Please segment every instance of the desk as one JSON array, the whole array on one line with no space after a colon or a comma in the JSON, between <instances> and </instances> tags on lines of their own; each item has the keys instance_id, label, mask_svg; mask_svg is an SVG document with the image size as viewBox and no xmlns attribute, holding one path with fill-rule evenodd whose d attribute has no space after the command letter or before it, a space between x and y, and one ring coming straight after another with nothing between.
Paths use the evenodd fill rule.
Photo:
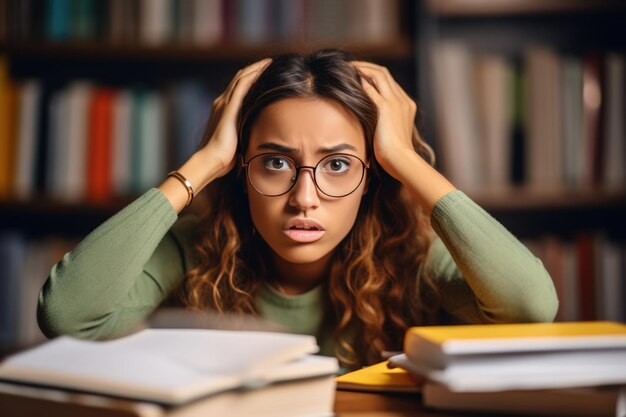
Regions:
<instances>
[{"instance_id":1,"label":"desk","mask_svg":"<svg viewBox=\"0 0 626 417\"><path fill-rule=\"evenodd\" d=\"M380 394L343 391L337 391L334 408L337 417L479 417L484 415L474 413L426 410L422 405L419 397L415 394ZM125 404L116 408L104 408L68 403L61 404L43 400L38 398L27 398L11 397L9 402L5 394L0 393L0 401L3 405L2 415L9 417L28 417L40 414L42 408L46 410L46 417L136 417L140 416L136 409L131 409ZM497 415L490 414L490 417L497 417Z\"/></svg>"},{"instance_id":2,"label":"desk","mask_svg":"<svg viewBox=\"0 0 626 417\"><path fill-rule=\"evenodd\" d=\"M392 394L388 393L384 394L366 393L346 391L337 391L335 401L334 410L338 417L477 417L479 416L484 417L484 413L455 412L447 411L438 411L426 409L422 404L418 394L411 393L407 394ZM503 415L493 414L489 414L490 417L506 417Z\"/></svg>"}]
</instances>

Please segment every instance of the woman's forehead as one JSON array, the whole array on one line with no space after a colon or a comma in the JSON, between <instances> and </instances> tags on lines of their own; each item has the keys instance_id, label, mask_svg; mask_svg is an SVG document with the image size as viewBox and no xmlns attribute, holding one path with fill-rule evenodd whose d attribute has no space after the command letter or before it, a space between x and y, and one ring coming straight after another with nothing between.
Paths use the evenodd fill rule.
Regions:
<instances>
[{"instance_id":1,"label":"woman's forehead","mask_svg":"<svg viewBox=\"0 0 626 417\"><path fill-rule=\"evenodd\" d=\"M342 106L333 100L318 98L307 99L297 98L290 98L277 101L262 110L251 129L247 153L269 152L274 151L296 155L303 154L320 154L339 152L354 153L365 156L365 141L362 127L357 118Z\"/></svg>"}]
</instances>

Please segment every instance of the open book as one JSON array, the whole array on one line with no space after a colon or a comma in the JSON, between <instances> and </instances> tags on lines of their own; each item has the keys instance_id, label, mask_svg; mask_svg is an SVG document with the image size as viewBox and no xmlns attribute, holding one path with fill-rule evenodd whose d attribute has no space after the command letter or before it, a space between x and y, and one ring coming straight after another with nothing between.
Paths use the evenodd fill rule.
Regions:
<instances>
[{"instance_id":1,"label":"open book","mask_svg":"<svg viewBox=\"0 0 626 417\"><path fill-rule=\"evenodd\" d=\"M406 334L404 348L405 354L391 358L390 362L445 386L453 391L495 391L521 389L541 389L583 387L626 384L626 325L612 322L572 322L566 323L451 326L436 326L409 329Z\"/></svg>"},{"instance_id":2,"label":"open book","mask_svg":"<svg viewBox=\"0 0 626 417\"><path fill-rule=\"evenodd\" d=\"M338 371L337 359L312 356L318 348L314 337L279 333L189 329L148 329L124 338L103 342L81 340L68 337L61 337L30 350L8 357L0 366L0 381L22 383L109 395L170 405L180 405L207 396L239 388L258 388L272 383L332 375Z\"/></svg>"}]
</instances>

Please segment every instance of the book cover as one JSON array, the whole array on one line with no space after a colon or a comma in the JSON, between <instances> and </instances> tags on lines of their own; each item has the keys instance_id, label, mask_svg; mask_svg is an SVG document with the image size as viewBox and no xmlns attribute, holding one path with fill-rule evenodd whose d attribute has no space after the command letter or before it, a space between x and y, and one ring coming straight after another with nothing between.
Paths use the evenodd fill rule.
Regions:
<instances>
[{"instance_id":1,"label":"book cover","mask_svg":"<svg viewBox=\"0 0 626 417\"><path fill-rule=\"evenodd\" d=\"M31 197L35 194L37 161L38 149L39 144L38 140L40 126L39 121L39 116L41 96L41 83L37 80L28 80L22 83L21 91L17 139L17 155L16 160L15 193L18 198L27 198Z\"/></svg>"},{"instance_id":2,"label":"book cover","mask_svg":"<svg viewBox=\"0 0 626 417\"><path fill-rule=\"evenodd\" d=\"M440 384L427 382L424 386L422 398L425 406L438 409L490 412L545 416L550 415L558 416L611 417L616 415L617 404L619 396L626 396L626 389L620 392L619 388L580 388L545 390L511 390L495 392L454 392Z\"/></svg>"},{"instance_id":3,"label":"book cover","mask_svg":"<svg viewBox=\"0 0 626 417\"><path fill-rule=\"evenodd\" d=\"M621 54L614 53L607 55L605 61L605 77L606 82L604 95L605 99L605 111L603 115L603 120L605 139L605 144L602 157L602 164L604 168L602 175L602 183L610 188L617 189L623 188L626 183L626 125L623 120L626 113L625 99L626 93L626 85L625 81L626 71L625 57Z\"/></svg>"},{"instance_id":4,"label":"book cover","mask_svg":"<svg viewBox=\"0 0 626 417\"><path fill-rule=\"evenodd\" d=\"M602 131L602 121L604 109L603 84L603 59L598 53L593 53L583 57L583 133L584 141L583 150L585 161L584 177L585 185L590 186L590 185L599 184L602 176L602 162L601 158L603 151L604 143Z\"/></svg>"},{"instance_id":5,"label":"book cover","mask_svg":"<svg viewBox=\"0 0 626 417\"><path fill-rule=\"evenodd\" d=\"M413 375L404 369L400 368L390 368L388 360L380 363L357 370L340 376L336 378L337 384L337 389L371 392L420 392L423 379Z\"/></svg>"},{"instance_id":6,"label":"book cover","mask_svg":"<svg viewBox=\"0 0 626 417\"><path fill-rule=\"evenodd\" d=\"M426 353L420 353L425 349L429 349L444 355L518 352L552 350L566 350L617 347L626 348L626 325L618 322L600 321L583 322L498 324L447 326L435 326L413 327L407 331L404 348L406 353L415 357Z\"/></svg>"},{"instance_id":7,"label":"book cover","mask_svg":"<svg viewBox=\"0 0 626 417\"><path fill-rule=\"evenodd\" d=\"M482 185L482 160L480 159L477 120L475 114L475 100L472 87L472 57L470 53L464 46L453 43L442 43L433 50L434 88L434 98L442 164L443 169L450 180L460 188L472 190Z\"/></svg>"},{"instance_id":8,"label":"book cover","mask_svg":"<svg viewBox=\"0 0 626 417\"><path fill-rule=\"evenodd\" d=\"M0 197L7 197L13 193L15 180L15 162L17 142L16 132L18 113L17 115L18 87L9 79L9 63L7 58L0 56Z\"/></svg>"},{"instance_id":9,"label":"book cover","mask_svg":"<svg viewBox=\"0 0 626 417\"><path fill-rule=\"evenodd\" d=\"M134 102L131 90L126 89L118 91L115 95L113 100L112 129L112 162L111 173L112 191L114 195L119 196L129 194L132 184L132 162L133 140L133 108Z\"/></svg>"},{"instance_id":10,"label":"book cover","mask_svg":"<svg viewBox=\"0 0 626 417\"><path fill-rule=\"evenodd\" d=\"M223 18L224 14L223 8L225 7L221 0L191 0L189 5L192 12L184 24L190 28L191 34L190 39L196 44L202 46L208 46L216 44L224 38L224 22Z\"/></svg>"},{"instance_id":11,"label":"book cover","mask_svg":"<svg viewBox=\"0 0 626 417\"><path fill-rule=\"evenodd\" d=\"M482 55L475 58L473 68L477 103L476 110L481 140L481 145L484 155L484 185L488 187L504 187L508 182L511 169L510 164L511 142L510 134L511 128L511 99L512 91L510 91L512 74L511 64L503 57L496 55Z\"/></svg>"},{"instance_id":12,"label":"book cover","mask_svg":"<svg viewBox=\"0 0 626 417\"><path fill-rule=\"evenodd\" d=\"M89 119L88 136L89 140L87 162L87 198L92 201L106 201L112 197L112 177L111 168L112 162L111 158L112 150L112 116L114 97L114 93L112 90L100 88L95 91L92 97L89 110Z\"/></svg>"}]
</instances>

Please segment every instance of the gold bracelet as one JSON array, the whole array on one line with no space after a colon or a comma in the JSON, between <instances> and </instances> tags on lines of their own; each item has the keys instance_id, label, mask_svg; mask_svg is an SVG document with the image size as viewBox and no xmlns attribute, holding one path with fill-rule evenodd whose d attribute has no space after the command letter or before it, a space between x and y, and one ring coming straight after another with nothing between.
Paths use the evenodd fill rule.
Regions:
<instances>
[{"instance_id":1,"label":"gold bracelet","mask_svg":"<svg viewBox=\"0 0 626 417\"><path fill-rule=\"evenodd\" d=\"M181 174L177 171L172 171L166 176L169 177L173 177L180 181L185 187L187 191L188 195L187 203L186 203L185 207L188 207L191 203L194 197L194 192L191 183Z\"/></svg>"}]
</instances>

